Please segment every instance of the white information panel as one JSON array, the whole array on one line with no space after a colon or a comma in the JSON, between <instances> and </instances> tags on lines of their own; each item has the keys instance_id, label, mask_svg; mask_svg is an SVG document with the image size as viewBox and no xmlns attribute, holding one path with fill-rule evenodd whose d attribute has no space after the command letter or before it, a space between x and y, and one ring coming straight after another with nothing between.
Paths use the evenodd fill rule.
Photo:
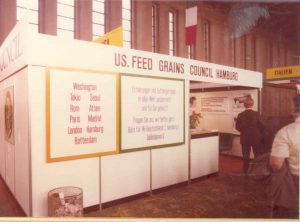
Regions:
<instances>
[{"instance_id":1,"label":"white information panel","mask_svg":"<svg viewBox=\"0 0 300 222\"><path fill-rule=\"evenodd\" d=\"M228 97L224 96L220 96L216 97L207 97L201 98L201 112L204 113L228 113L229 111L229 101Z\"/></svg>"},{"instance_id":2,"label":"white information panel","mask_svg":"<svg viewBox=\"0 0 300 222\"><path fill-rule=\"evenodd\" d=\"M118 131L118 116L117 114L119 101L117 92L118 88L118 79L116 74L64 69L51 69L47 69L47 156L48 162L82 158L97 156L115 153L118 151L118 142L119 138Z\"/></svg>"},{"instance_id":3,"label":"white information panel","mask_svg":"<svg viewBox=\"0 0 300 222\"><path fill-rule=\"evenodd\" d=\"M184 143L184 81L171 79L135 76L129 75L121 75L121 82L121 150L125 151L150 148L160 147Z\"/></svg>"}]
</instances>

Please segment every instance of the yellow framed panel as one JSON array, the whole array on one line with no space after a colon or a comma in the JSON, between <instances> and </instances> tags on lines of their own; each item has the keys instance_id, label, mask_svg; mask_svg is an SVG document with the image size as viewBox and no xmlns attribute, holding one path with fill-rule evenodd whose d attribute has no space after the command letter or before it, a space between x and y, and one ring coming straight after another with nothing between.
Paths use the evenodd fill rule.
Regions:
<instances>
[{"instance_id":1,"label":"yellow framed panel","mask_svg":"<svg viewBox=\"0 0 300 222\"><path fill-rule=\"evenodd\" d=\"M121 138L120 151L123 152L139 151L143 150L161 148L173 146L181 145L185 143L185 80L181 79L157 77L143 75L125 74L121 74L120 78L120 101L121 99L120 110L121 110L120 115L121 124L120 129L121 130L120 135ZM178 116L180 116L179 133L182 130L179 140L174 139L173 138L174 142L170 142L170 135L167 134L167 142L165 142L161 139L155 144L141 139L144 135L137 133L133 137L129 136L130 140L123 130L130 131L128 123L132 120L124 115L124 105L127 106L127 113L131 113L132 115L136 115L139 108L141 112L137 114L147 116L148 111L142 110L142 106L144 106L147 104L141 105L142 98L138 98L138 96L128 95L122 91L129 89L125 87L124 78L131 78L137 80L142 84L138 85L142 87L147 87L147 83L151 82L151 80L159 80L155 86L155 87L159 87L159 84L167 88L168 83L180 83L176 86L179 86L178 92L182 92L182 95L177 95L176 99L179 100L179 104L181 104L181 107L177 107L173 110L168 110L167 114L172 115L179 112ZM133 143L139 143L138 140L142 140L139 145L128 145L126 141L133 141ZM172 102L168 104L166 102L167 109L174 108ZM148 100L152 96L153 101L158 98L154 98L157 95L156 92L151 96L149 95ZM176 97L167 97L166 99L171 101ZM159 117L152 112L154 119ZM166 132L165 128L159 133L164 133ZM153 87L153 81L149 87ZM141 100L138 103L137 100ZM127 99L125 98L127 95Z\"/></svg>"},{"instance_id":2,"label":"yellow framed panel","mask_svg":"<svg viewBox=\"0 0 300 222\"><path fill-rule=\"evenodd\" d=\"M120 129L119 131L120 121L119 107L120 101L119 93L120 85L120 77L118 73L109 72L105 71L98 71L83 69L78 69L59 67L46 67L46 159L48 163L53 162L64 161L78 159L96 157L106 155L116 154L120 152ZM52 149L51 138L51 97L51 75L56 75L51 73L52 71L73 72L84 73L90 75L110 75L114 76L115 80L115 86L116 99L115 104L116 108L115 119L116 117L115 131L116 135L115 142L115 147L112 147L110 151L98 152L86 153L78 155L66 155L53 157L51 147ZM111 135L108 136L111 137ZM74 148L77 149L79 148Z\"/></svg>"}]
</instances>

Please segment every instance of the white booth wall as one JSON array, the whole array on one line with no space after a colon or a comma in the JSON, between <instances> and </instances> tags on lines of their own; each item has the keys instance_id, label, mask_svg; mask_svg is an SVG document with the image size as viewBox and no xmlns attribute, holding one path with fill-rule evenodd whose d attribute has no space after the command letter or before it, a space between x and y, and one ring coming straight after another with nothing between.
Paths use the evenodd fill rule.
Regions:
<instances>
[{"instance_id":1,"label":"white booth wall","mask_svg":"<svg viewBox=\"0 0 300 222\"><path fill-rule=\"evenodd\" d=\"M188 180L188 143L179 146L132 152L117 154L106 156L49 163L46 162L46 135L45 130L46 126L45 93L46 90L45 85L45 67L35 66L29 66L28 73L28 77L31 118L30 117L31 133L32 173L32 217L47 216L47 194L51 189L64 186L77 186L82 188L84 193L83 199L84 203L84 207L88 207L149 191L151 187L156 189L186 181ZM188 94L189 85L187 80L186 93L185 92L187 102ZM150 163L150 152L152 152L152 160ZM186 123L185 130L188 130ZM187 134L185 140L188 141Z\"/></svg>"},{"instance_id":2,"label":"white booth wall","mask_svg":"<svg viewBox=\"0 0 300 222\"><path fill-rule=\"evenodd\" d=\"M15 73L15 74L4 81L0 82L0 123L2 124L0 134L0 172L8 187L19 203L22 207L26 214L30 215L30 172L31 164L30 166L31 155L30 151L29 124L28 89L27 80L28 76L27 73L29 68L25 67ZM4 110L5 100L4 90L13 85L14 91L13 103L14 105L14 132L15 142L13 145L5 139L4 132Z\"/></svg>"},{"instance_id":3,"label":"white booth wall","mask_svg":"<svg viewBox=\"0 0 300 222\"><path fill-rule=\"evenodd\" d=\"M150 150L131 153L127 153L116 155L105 156L101 157L101 202L107 202L145 192L150 191Z\"/></svg>"},{"instance_id":4,"label":"white booth wall","mask_svg":"<svg viewBox=\"0 0 300 222\"><path fill-rule=\"evenodd\" d=\"M188 143L184 143L186 144L180 146L174 147L170 147L162 149L156 149L152 150L152 164L153 162L152 171L152 189L156 189L188 180ZM187 142L187 137L186 140Z\"/></svg>"},{"instance_id":5,"label":"white booth wall","mask_svg":"<svg viewBox=\"0 0 300 222\"><path fill-rule=\"evenodd\" d=\"M11 145L4 138L4 132L0 130L0 169L1 175L27 215L35 217L42 217L47 216L48 205L47 200L48 191L63 186L77 186L83 188L83 201L84 207L88 207L175 184L188 181L190 168L194 170L193 177L205 175L218 170L217 149L218 143L217 137L211 137L213 149L209 150L213 157L213 170L209 171L211 163L205 162L207 158L205 149L210 149L207 145L207 141L193 150L189 150L189 114L190 80L209 81L237 85L252 85L256 87L261 87L261 74L255 72L169 56L108 46L84 41L61 39L56 37L33 33L23 24L18 23L0 48L0 55L4 56L8 47L15 47L19 49L17 57L2 70L0 76L0 95L2 99L5 88L14 85L14 112L15 144ZM46 71L50 67L71 68L77 70L85 70L114 72L118 75L122 73L180 80L184 81L184 131L183 135L184 141L167 147L90 158L67 160L56 162L47 162L47 116L46 104L47 100ZM115 64L115 57L122 55L129 59L146 59L154 64L152 69L143 69L133 62L121 67ZM215 75L211 77L190 74L188 68L196 66L209 67ZM176 71L164 70L158 67L163 62L169 62L168 64L178 64L186 69ZM217 73L221 70L239 75L239 79L224 79ZM3 118L4 104L1 98L0 103L0 121L4 122ZM210 164L205 170L201 167L205 163ZM193 155L202 155L199 157L193 158ZM198 172L201 168L202 172Z\"/></svg>"},{"instance_id":6,"label":"white booth wall","mask_svg":"<svg viewBox=\"0 0 300 222\"><path fill-rule=\"evenodd\" d=\"M0 130L0 172L2 177L26 214L35 217L43 217L48 215L48 192L55 188L65 186L77 186L83 188L83 203L84 207L92 206L141 193L178 183L188 181L188 143L179 146L150 150L122 153L114 155L57 162L46 163L46 96L46 67L28 65L0 83L0 96L4 99L4 89L10 86L14 86L14 113L15 145L11 144L4 139L4 131ZM0 100L0 121L4 124L4 100ZM188 97L189 81L186 81L185 102ZM186 133L188 129L187 123L185 129ZM184 113L188 113L187 107ZM185 140L188 141L187 134Z\"/></svg>"}]
</instances>

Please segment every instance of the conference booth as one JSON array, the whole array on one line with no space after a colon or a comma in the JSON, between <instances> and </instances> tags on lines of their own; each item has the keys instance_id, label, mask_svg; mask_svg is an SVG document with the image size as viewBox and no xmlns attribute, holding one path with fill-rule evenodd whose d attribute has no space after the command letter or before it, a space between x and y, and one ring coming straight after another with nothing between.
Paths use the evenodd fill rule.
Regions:
<instances>
[{"instance_id":1,"label":"conference booth","mask_svg":"<svg viewBox=\"0 0 300 222\"><path fill-rule=\"evenodd\" d=\"M72 40L37 33L29 30L26 23L18 22L0 48L0 123L2 124L0 134L0 172L2 178L28 217L47 217L47 193L56 187L74 186L83 188L83 206L87 209L98 209L106 203L141 194L150 194L154 191L177 184L189 182L200 177L219 172L219 133L228 133L238 135L234 128L234 119L241 108L240 103L245 95L251 95L259 103L259 90L262 86L262 73L166 55L105 45L86 41ZM191 129L190 115L199 114ZM195 105L189 104L193 96L196 100ZM239 146L238 142L232 146Z\"/></svg>"}]
</instances>

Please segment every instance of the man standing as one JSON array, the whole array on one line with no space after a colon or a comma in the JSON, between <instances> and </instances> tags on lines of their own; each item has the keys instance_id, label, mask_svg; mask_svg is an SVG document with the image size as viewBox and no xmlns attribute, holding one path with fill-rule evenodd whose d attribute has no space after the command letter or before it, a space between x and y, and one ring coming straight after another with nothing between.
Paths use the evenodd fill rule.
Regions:
<instances>
[{"instance_id":1,"label":"man standing","mask_svg":"<svg viewBox=\"0 0 300 222\"><path fill-rule=\"evenodd\" d=\"M242 146L243 164L243 170L245 175L247 174L250 158L250 152L252 147L255 159L259 155L262 149L262 144L264 127L260 119L260 114L256 111L252 110L254 102L250 96L245 99L244 104L245 110L238 115L236 124L236 128L240 133L240 142Z\"/></svg>"},{"instance_id":2,"label":"man standing","mask_svg":"<svg viewBox=\"0 0 300 222\"><path fill-rule=\"evenodd\" d=\"M278 176L285 179L284 184L282 178L279 182L279 196L275 196L274 204L275 206L275 217L288 218L299 218L299 162L300 140L300 93L294 97L294 105L295 109L294 116L295 121L292 123L280 129L277 133L274 139L271 152L270 160L270 164L274 171L274 176ZM291 181L286 181L290 174ZM283 170L287 172L281 175ZM295 190L295 193L291 193L292 190ZM289 187L289 183L291 186Z\"/></svg>"}]
</instances>

